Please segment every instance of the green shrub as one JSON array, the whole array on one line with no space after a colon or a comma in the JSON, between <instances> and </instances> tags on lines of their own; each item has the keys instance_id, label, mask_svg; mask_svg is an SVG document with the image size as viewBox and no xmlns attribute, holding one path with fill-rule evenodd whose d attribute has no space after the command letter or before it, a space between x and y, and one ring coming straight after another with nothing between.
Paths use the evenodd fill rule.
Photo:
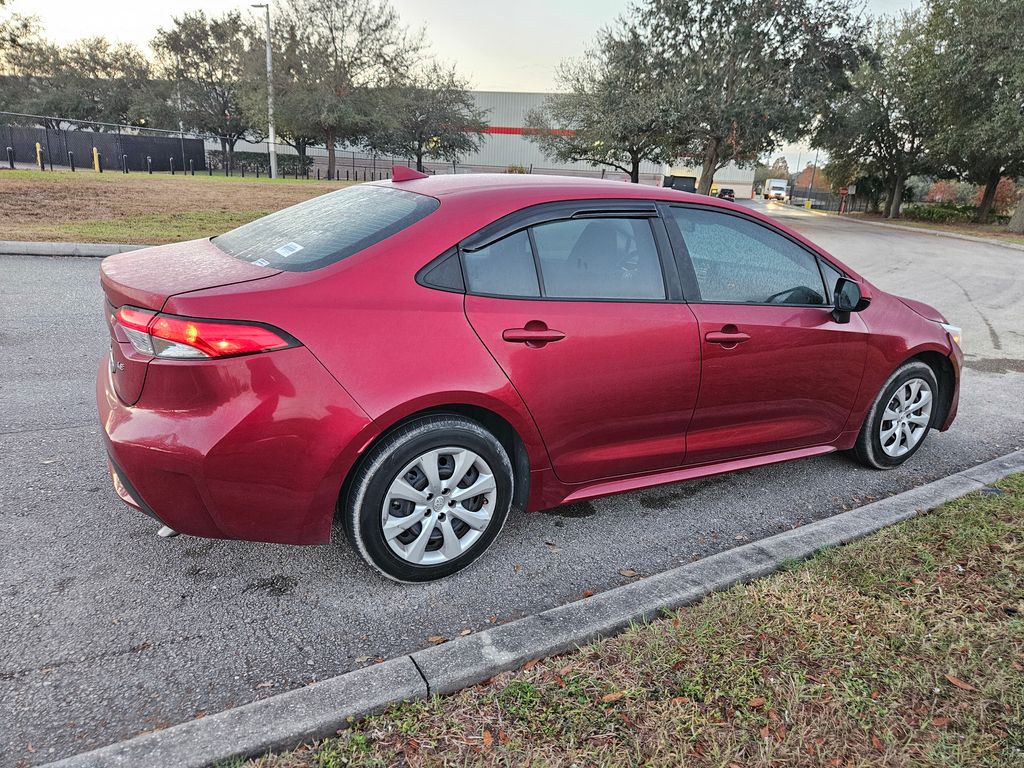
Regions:
<instances>
[{"instance_id":1,"label":"green shrub","mask_svg":"<svg viewBox=\"0 0 1024 768\"><path fill-rule=\"evenodd\" d=\"M902 207L901 213L904 218L937 223L964 223L973 220L975 209L971 206L948 204L910 204Z\"/></svg>"},{"instance_id":2,"label":"green shrub","mask_svg":"<svg viewBox=\"0 0 1024 768\"><path fill-rule=\"evenodd\" d=\"M270 166L269 154L260 152L235 151L233 158L233 169L238 173L243 164L248 172L253 173L258 168L261 173L269 174ZM313 167L313 160L311 156L305 156L305 167L301 167L299 156L290 154L278 154L278 171L281 176L293 176L298 168L300 174ZM224 166L223 153L219 150L211 150L207 152L209 165L214 171L223 170Z\"/></svg>"}]
</instances>

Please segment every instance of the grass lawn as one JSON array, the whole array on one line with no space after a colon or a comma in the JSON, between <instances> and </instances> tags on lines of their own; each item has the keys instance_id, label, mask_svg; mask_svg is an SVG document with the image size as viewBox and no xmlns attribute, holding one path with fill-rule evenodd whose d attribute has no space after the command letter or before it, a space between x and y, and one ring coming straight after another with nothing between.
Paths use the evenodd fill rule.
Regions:
<instances>
[{"instance_id":1,"label":"grass lawn","mask_svg":"<svg viewBox=\"0 0 1024 768\"><path fill-rule=\"evenodd\" d=\"M969 235L1024 245L1024 235L1009 233L1006 224L984 224L964 223L948 224L919 221L903 218L892 221L886 220L879 214L854 213L848 215L867 220L888 223L917 228L945 231L961 234Z\"/></svg>"},{"instance_id":2,"label":"grass lawn","mask_svg":"<svg viewBox=\"0 0 1024 768\"><path fill-rule=\"evenodd\" d=\"M193 239L218 234L271 212L349 184L345 182L238 177L130 173L54 172L0 170L0 240L95 242L154 244Z\"/></svg>"},{"instance_id":3,"label":"grass lawn","mask_svg":"<svg viewBox=\"0 0 1024 768\"><path fill-rule=\"evenodd\" d=\"M757 582L712 595L699 604L567 655L536 662L454 695L396 706L322 743L240 764L253 768L470 765L653 766L979 766L1024 766L1024 473L1000 482L999 490L974 494L859 542L827 552Z\"/></svg>"}]
</instances>

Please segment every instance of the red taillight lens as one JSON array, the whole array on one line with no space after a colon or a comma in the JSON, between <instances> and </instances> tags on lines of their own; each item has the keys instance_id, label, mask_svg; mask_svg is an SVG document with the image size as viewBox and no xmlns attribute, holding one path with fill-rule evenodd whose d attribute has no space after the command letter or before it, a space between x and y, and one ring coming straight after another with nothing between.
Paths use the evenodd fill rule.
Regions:
<instances>
[{"instance_id":1,"label":"red taillight lens","mask_svg":"<svg viewBox=\"0 0 1024 768\"><path fill-rule=\"evenodd\" d=\"M141 353L159 357L180 359L219 358L278 350L299 345L296 340L283 332L261 324L209 320L154 313L125 305L117 311L117 319L135 348Z\"/></svg>"}]
</instances>

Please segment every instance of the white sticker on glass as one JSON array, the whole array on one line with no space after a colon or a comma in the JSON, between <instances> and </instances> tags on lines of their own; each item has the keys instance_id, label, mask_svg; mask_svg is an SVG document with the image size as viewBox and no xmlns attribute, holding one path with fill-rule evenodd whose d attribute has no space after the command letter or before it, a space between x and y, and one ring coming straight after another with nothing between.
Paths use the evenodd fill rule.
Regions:
<instances>
[{"instance_id":1,"label":"white sticker on glass","mask_svg":"<svg viewBox=\"0 0 1024 768\"><path fill-rule=\"evenodd\" d=\"M304 247L294 242L290 242L274 250L276 253L283 257L287 257L303 249Z\"/></svg>"}]
</instances>

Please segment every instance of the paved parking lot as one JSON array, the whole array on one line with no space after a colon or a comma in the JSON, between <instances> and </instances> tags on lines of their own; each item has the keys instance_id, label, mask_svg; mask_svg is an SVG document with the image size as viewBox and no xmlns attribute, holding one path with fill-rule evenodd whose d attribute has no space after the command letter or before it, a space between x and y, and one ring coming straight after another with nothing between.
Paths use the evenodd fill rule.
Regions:
<instances>
[{"instance_id":1,"label":"paved parking lot","mask_svg":"<svg viewBox=\"0 0 1024 768\"><path fill-rule=\"evenodd\" d=\"M37 764L267 696L425 645L431 636L449 636L551 607L623 583L622 568L650 574L922 483L1024 446L1020 400L1024 376L1024 252L847 222L772 205L770 211L837 254L883 288L933 303L964 328L967 353L960 416L950 433L933 436L908 466L890 473L869 472L836 455L615 497L512 519L494 547L473 568L441 583L407 587L385 581L364 568L344 543L304 548L189 538L157 539L154 522L121 506L109 484L93 406L93 371L107 348L97 277L99 260L0 257L0 602L0 767Z\"/></svg>"}]
</instances>

